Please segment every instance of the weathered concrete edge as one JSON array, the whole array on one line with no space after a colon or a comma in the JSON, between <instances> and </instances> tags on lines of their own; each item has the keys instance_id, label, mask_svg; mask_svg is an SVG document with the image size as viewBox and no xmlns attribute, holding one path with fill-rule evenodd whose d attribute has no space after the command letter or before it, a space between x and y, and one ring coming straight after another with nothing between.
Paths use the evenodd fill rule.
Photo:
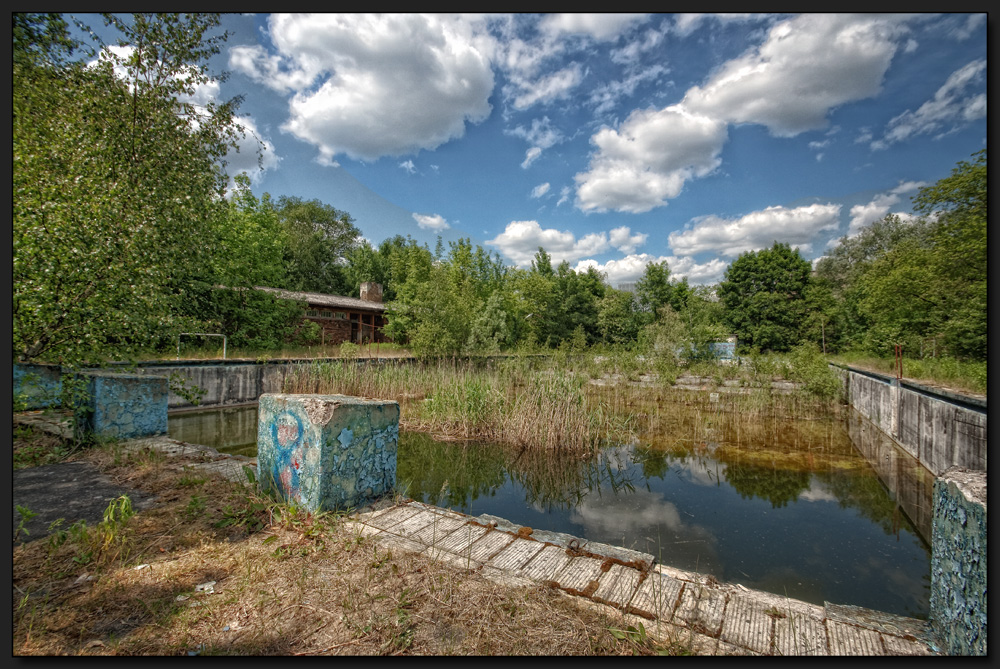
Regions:
<instances>
[{"instance_id":1,"label":"weathered concrete edge","mask_svg":"<svg viewBox=\"0 0 1000 669\"><path fill-rule=\"evenodd\" d=\"M926 386L910 380L899 379L900 386L928 396L958 404L970 409L983 412L987 411L987 398L980 398ZM897 382L895 377L881 373L832 362L827 362L830 366L869 377L891 385Z\"/></svg>"},{"instance_id":2,"label":"weathered concrete edge","mask_svg":"<svg viewBox=\"0 0 1000 669\"><path fill-rule=\"evenodd\" d=\"M637 565L625 565L640 570L643 579L655 570L676 579L693 585L720 587L727 599L731 596L749 597L763 606L767 605L846 625L846 629L867 630L872 633L898 639L899 644L914 643L924 648L927 654L936 655L941 654L935 642L929 634L927 622L854 606L836 605L828 603L824 607L788 597L751 589L736 583L719 583L709 576L654 563L644 569ZM401 500L392 506L412 506L438 513L464 516L468 523L487 526L496 532L502 532L515 538L532 539L534 534L517 533L521 526L496 516L486 515L475 517L411 500ZM399 540L401 548L426 553L422 545L402 537L395 537L391 531L381 531L376 529L373 533L385 541ZM349 519L363 528L368 526L365 519L375 519L386 510L384 506L379 510L354 513ZM602 557L599 551L603 547L610 552L627 549L596 543L587 543L585 550L590 551L592 557ZM512 577L504 579L497 569L483 570L483 574L508 584L517 585L522 581ZM655 622L677 632L692 634L694 630L656 618ZM723 643L720 637L699 635L709 646L721 648ZM597 606L609 605L587 596L576 594L585 603ZM619 611L627 618L641 621L643 617L637 616L627 608ZM750 648L729 645L740 654L751 652ZM887 655L900 654L893 651L886 640ZM558 546L567 547L555 542L545 542Z\"/></svg>"}]
</instances>

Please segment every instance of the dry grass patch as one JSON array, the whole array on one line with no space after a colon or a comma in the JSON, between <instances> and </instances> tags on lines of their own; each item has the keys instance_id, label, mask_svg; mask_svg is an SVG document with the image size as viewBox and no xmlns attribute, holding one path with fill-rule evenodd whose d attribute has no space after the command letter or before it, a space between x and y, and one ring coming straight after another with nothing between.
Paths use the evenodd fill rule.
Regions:
<instances>
[{"instance_id":1,"label":"dry grass patch","mask_svg":"<svg viewBox=\"0 0 1000 669\"><path fill-rule=\"evenodd\" d=\"M396 654L567 655L681 653L685 649L611 631L627 628L618 612L606 607L597 607L544 586L516 588L498 584L481 575L393 549L360 535L355 525L335 514L309 514L193 468L194 461L105 447L82 455L102 468L115 483L158 495L157 505L112 525L41 538L14 548L13 655L227 655Z\"/></svg>"}]
</instances>

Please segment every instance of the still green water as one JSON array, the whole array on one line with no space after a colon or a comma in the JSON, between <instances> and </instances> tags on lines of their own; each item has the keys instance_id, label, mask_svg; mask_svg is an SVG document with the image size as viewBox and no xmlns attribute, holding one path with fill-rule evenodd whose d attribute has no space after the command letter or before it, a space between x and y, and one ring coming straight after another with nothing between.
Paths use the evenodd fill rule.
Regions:
<instances>
[{"instance_id":1,"label":"still green water","mask_svg":"<svg viewBox=\"0 0 1000 669\"><path fill-rule=\"evenodd\" d=\"M401 431L397 463L397 489L407 497L473 515L492 514L532 528L563 532L590 540L648 552L664 565L711 574L722 580L819 604L826 602L855 605L925 619L929 608L930 548L910 518L929 519L931 478L914 460L890 446L863 444L870 459L882 468L878 472L852 442L849 422L839 420L738 422L718 417L696 429L672 406L670 420L661 420L635 443L606 447L597 457L584 459L513 449L495 444L436 440L426 434ZM172 414L168 422L171 438L252 456L256 454L256 407L247 407ZM905 498L909 515L899 506ZM898 487L890 492L883 480Z\"/></svg>"}]
</instances>

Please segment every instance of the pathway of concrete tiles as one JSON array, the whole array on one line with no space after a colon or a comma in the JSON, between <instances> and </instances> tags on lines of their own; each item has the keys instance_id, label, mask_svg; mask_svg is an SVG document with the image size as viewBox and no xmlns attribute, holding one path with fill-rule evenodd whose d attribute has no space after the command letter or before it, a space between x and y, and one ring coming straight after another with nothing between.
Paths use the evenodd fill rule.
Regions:
<instances>
[{"instance_id":1,"label":"pathway of concrete tiles","mask_svg":"<svg viewBox=\"0 0 1000 669\"><path fill-rule=\"evenodd\" d=\"M655 564L651 555L586 541L563 534L529 530L493 516L472 517L410 500L385 509L355 515L351 520L365 536L469 570L509 585L545 585L621 611L624 615L643 620L648 633L661 639L686 640L698 654L729 655L830 655L845 656L936 655L926 639L927 622L859 608L828 603L823 607L731 584L722 584L707 576Z\"/></svg>"}]
</instances>

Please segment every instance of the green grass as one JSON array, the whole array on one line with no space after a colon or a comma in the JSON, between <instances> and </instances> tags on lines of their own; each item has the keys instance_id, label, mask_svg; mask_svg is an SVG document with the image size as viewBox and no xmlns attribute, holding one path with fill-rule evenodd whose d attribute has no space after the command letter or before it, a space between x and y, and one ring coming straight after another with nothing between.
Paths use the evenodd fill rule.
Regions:
<instances>
[{"instance_id":1,"label":"green grass","mask_svg":"<svg viewBox=\"0 0 1000 669\"><path fill-rule=\"evenodd\" d=\"M902 374L904 378L924 383L943 386L949 389L980 394L987 394L987 362L965 362L950 358L931 358L917 359L904 356L902 363ZM869 369L889 375L895 375L895 360L891 358L881 358L858 352L847 352L830 357L831 361L836 363Z\"/></svg>"}]
</instances>

